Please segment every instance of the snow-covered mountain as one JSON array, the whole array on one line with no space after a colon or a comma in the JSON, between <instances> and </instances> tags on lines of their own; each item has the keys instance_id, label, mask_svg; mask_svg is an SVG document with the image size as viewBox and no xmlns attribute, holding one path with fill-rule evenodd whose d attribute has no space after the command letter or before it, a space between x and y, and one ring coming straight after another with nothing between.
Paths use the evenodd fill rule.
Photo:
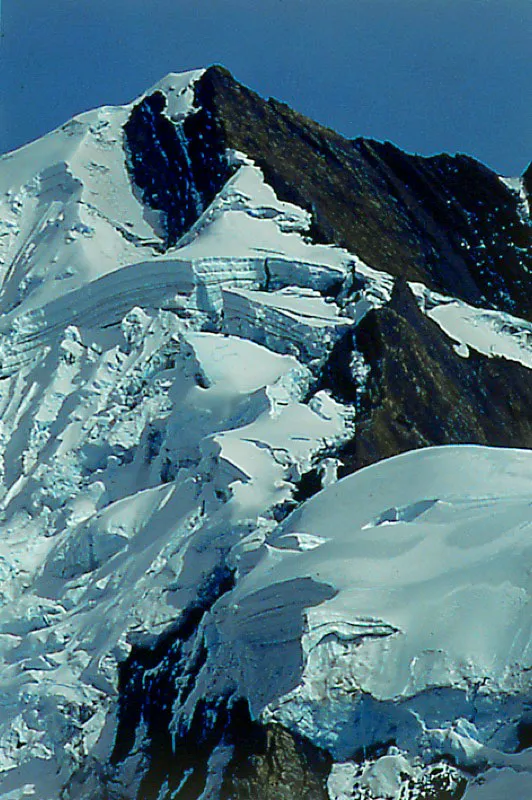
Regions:
<instances>
[{"instance_id":1,"label":"snow-covered mountain","mask_svg":"<svg viewBox=\"0 0 532 800\"><path fill-rule=\"evenodd\" d=\"M348 141L273 100L265 101L216 67L167 77L130 105L86 112L38 141L0 159L0 798L52 800L230 800L407 800L526 798L532 796L531 728L530 545L532 518L532 352L530 179L506 180L465 156L421 158L369 140Z\"/></svg>"}]
</instances>

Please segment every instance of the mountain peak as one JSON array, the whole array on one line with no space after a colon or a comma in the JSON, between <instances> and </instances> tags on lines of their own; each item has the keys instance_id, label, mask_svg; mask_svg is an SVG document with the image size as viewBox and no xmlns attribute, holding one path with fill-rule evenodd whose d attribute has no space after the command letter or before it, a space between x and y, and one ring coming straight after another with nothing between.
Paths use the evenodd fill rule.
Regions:
<instances>
[{"instance_id":1,"label":"mountain peak","mask_svg":"<svg viewBox=\"0 0 532 800\"><path fill-rule=\"evenodd\" d=\"M521 182L504 180L465 156L421 158L372 140L348 140L273 99L264 100L219 66L167 76L131 104L86 112L27 148L0 159L0 684L0 796L84 800L106 797L278 800L463 796L495 782L499 797L531 797L527 758L530 653L526 640L532 434L530 217Z\"/></svg>"},{"instance_id":2,"label":"mountain peak","mask_svg":"<svg viewBox=\"0 0 532 800\"><path fill-rule=\"evenodd\" d=\"M232 173L225 160L227 150L243 152L255 162L280 199L303 207L313 216L310 234L316 242L335 244L357 253L369 266L453 294L470 303L492 305L531 318L532 301L522 290L532 266L532 231L510 191L492 171L469 157L441 155L429 158L407 155L391 144L359 139L350 141L274 100L266 100L237 82L225 67L213 66L200 73L186 73L187 90L180 90L197 112L182 119L184 137L188 144L188 161L182 169L194 174L200 199L186 201L192 209L179 224L170 213L168 241L173 244L197 214L202 212ZM169 140L178 140L178 132L167 131L165 157L172 165L185 158ZM136 160L135 125L132 120L126 127L130 152ZM142 142L150 139L151 116L138 133ZM134 171L133 177L142 189L147 179ZM169 188L153 189L159 197L169 197ZM136 105L132 115L139 124L141 116ZM149 159L141 152L145 165Z\"/></svg>"}]
</instances>

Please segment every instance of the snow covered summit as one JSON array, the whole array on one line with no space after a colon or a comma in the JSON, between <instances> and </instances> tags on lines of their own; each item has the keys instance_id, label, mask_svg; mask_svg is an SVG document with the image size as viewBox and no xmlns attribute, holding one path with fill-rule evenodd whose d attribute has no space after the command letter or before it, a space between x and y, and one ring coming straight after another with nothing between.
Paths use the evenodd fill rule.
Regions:
<instances>
[{"instance_id":1,"label":"snow covered summit","mask_svg":"<svg viewBox=\"0 0 532 800\"><path fill-rule=\"evenodd\" d=\"M473 798L530 794L530 698L529 557L532 420L531 232L526 182L509 183L467 157L420 159L374 141L349 141L240 85L221 67L167 76L130 105L86 112L40 140L0 158L0 797L46 800L292 798Z\"/></svg>"}]
</instances>

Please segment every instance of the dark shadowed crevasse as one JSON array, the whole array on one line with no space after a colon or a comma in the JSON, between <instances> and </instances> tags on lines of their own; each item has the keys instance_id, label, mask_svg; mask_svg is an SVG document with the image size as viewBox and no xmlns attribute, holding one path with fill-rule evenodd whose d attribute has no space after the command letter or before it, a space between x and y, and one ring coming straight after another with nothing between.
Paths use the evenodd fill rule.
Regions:
<instances>
[{"instance_id":1,"label":"dark shadowed crevasse","mask_svg":"<svg viewBox=\"0 0 532 800\"><path fill-rule=\"evenodd\" d=\"M530 370L516 362L471 352L467 358L457 355L451 341L436 324L421 312L405 280L397 280L390 303L385 307L371 310L356 329L355 340L348 336L337 345L322 373L321 384L344 402L358 403L358 414L354 437L342 449L339 455L344 462L342 475L405 451L428 446L464 443L512 447L532 447L532 385ZM354 346L361 352L371 370L361 396L349 374L349 362Z\"/></svg>"}]
</instances>

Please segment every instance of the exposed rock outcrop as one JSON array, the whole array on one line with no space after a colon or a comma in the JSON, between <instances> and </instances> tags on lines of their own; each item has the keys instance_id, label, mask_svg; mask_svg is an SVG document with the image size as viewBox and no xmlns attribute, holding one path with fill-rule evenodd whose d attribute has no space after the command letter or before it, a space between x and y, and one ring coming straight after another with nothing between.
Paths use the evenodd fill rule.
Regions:
<instances>
[{"instance_id":1,"label":"exposed rock outcrop","mask_svg":"<svg viewBox=\"0 0 532 800\"><path fill-rule=\"evenodd\" d=\"M162 92L158 91L146 97L134 107L124 127L127 161L133 181L141 193L143 202L163 214L167 246L172 246L191 227L222 187L232 172L228 165L214 126L210 122L211 110L203 107L185 117L182 122L173 123L165 113L166 99Z\"/></svg>"},{"instance_id":2,"label":"exposed rock outcrop","mask_svg":"<svg viewBox=\"0 0 532 800\"><path fill-rule=\"evenodd\" d=\"M267 101L235 81L226 69L212 66L195 85L196 103L209 123L218 147L238 149L253 158L280 197L310 210L313 216L312 233L317 240L339 244L358 254L368 265L456 296L475 304L485 304L530 318L532 309L528 287L531 264L532 229L519 216L520 199L490 170L470 157L442 155L430 158L409 155L390 144L361 139L351 141L309 119L272 98Z\"/></svg>"},{"instance_id":3,"label":"exposed rock outcrop","mask_svg":"<svg viewBox=\"0 0 532 800\"><path fill-rule=\"evenodd\" d=\"M423 314L406 282L398 278L389 304L382 308L371 310L356 329L355 342L370 370L365 390L361 395L352 378L349 366L353 345L350 333L336 346L323 373L324 384L345 401L359 404L355 436L342 452L343 474L407 450L434 445L468 443L496 446L532 447L532 382L529 369L515 362L470 351L468 358L458 355L454 345L437 324Z\"/></svg>"}]
</instances>

